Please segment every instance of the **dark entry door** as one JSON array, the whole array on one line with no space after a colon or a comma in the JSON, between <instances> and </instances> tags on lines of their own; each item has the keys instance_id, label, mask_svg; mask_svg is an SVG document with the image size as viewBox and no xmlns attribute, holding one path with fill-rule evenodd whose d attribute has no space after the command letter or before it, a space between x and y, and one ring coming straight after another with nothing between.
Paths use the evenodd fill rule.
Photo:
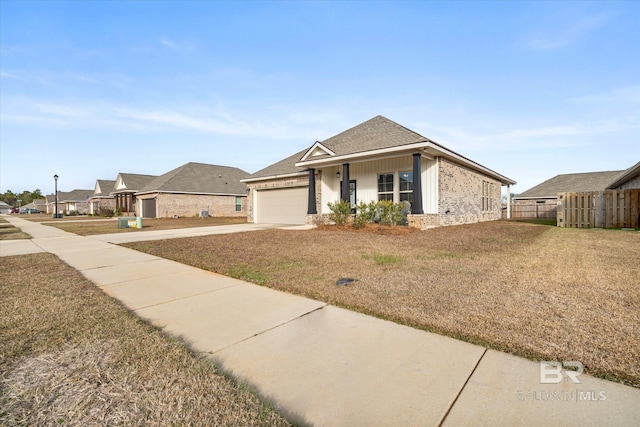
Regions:
<instances>
[{"instance_id":1,"label":"dark entry door","mask_svg":"<svg viewBox=\"0 0 640 427\"><path fill-rule=\"evenodd\" d=\"M154 199L143 199L142 202L142 214L143 218L155 218L156 216L156 200Z\"/></svg>"}]
</instances>

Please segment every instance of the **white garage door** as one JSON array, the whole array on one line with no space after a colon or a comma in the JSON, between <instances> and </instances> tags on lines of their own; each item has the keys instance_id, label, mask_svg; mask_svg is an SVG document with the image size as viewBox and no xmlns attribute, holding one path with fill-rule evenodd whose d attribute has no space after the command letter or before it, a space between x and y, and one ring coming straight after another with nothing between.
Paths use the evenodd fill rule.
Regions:
<instances>
[{"instance_id":1,"label":"white garage door","mask_svg":"<svg viewBox=\"0 0 640 427\"><path fill-rule=\"evenodd\" d=\"M257 196L256 211L258 223L295 224L305 224L305 221L307 209L308 187L297 187L293 188L257 191Z\"/></svg>"}]
</instances>

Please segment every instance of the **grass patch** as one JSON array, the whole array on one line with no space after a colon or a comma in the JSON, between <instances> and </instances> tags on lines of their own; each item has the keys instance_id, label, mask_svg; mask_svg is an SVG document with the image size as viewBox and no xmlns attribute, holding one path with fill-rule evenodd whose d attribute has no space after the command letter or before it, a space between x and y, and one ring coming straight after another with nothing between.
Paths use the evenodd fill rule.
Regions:
<instances>
[{"instance_id":1,"label":"grass patch","mask_svg":"<svg viewBox=\"0 0 640 427\"><path fill-rule=\"evenodd\" d=\"M18 228L10 224L4 220L0 223L0 240L10 240L27 239L31 239L31 236L29 234L22 231Z\"/></svg>"},{"instance_id":2,"label":"grass patch","mask_svg":"<svg viewBox=\"0 0 640 427\"><path fill-rule=\"evenodd\" d=\"M512 220L514 221L539 225L544 225L556 227L557 225L557 218L531 218L529 219L524 219Z\"/></svg>"},{"instance_id":3,"label":"grass patch","mask_svg":"<svg viewBox=\"0 0 640 427\"><path fill-rule=\"evenodd\" d=\"M378 265L382 266L387 265L391 265L403 262L405 257L390 254L386 254L374 253L372 257L368 255L363 255L363 258L368 260L372 259Z\"/></svg>"},{"instance_id":4,"label":"grass patch","mask_svg":"<svg viewBox=\"0 0 640 427\"><path fill-rule=\"evenodd\" d=\"M533 359L582 361L588 373L640 386L640 284L640 241L637 234L617 231L568 229L511 221L496 221L477 224L440 228L400 235L345 231L327 228L305 231L275 230L149 242L145 242L145 252L228 275L239 263L251 267L251 272L260 278L256 283L416 327L433 331ZM375 262L374 255L363 255L363 248L385 248L380 263ZM349 287L335 286L340 277L355 277L359 280ZM273 267L284 260L291 266L285 270ZM206 252L216 254L204 260L198 255ZM130 243L123 246L140 249L140 243Z\"/></svg>"},{"instance_id":5,"label":"grass patch","mask_svg":"<svg viewBox=\"0 0 640 427\"><path fill-rule=\"evenodd\" d=\"M288 425L287 421L259 399L249 388L240 385L218 372L216 366L207 359L188 350L184 345L141 320L51 254L36 254L2 258L2 266L12 273L12 280L0 283L0 425Z\"/></svg>"},{"instance_id":6,"label":"grass patch","mask_svg":"<svg viewBox=\"0 0 640 427\"><path fill-rule=\"evenodd\" d=\"M252 268L246 264L243 263L232 265L229 269L227 274L231 277L261 285L265 284L270 278L268 274Z\"/></svg>"}]
</instances>

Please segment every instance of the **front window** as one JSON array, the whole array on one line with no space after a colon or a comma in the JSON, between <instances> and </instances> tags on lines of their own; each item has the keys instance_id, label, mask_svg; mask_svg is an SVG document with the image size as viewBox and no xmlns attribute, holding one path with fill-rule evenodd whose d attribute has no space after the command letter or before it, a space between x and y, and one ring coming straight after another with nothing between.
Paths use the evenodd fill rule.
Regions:
<instances>
[{"instance_id":1,"label":"front window","mask_svg":"<svg viewBox=\"0 0 640 427\"><path fill-rule=\"evenodd\" d=\"M392 174L378 174L378 200L389 200L393 201L393 197L394 175Z\"/></svg>"},{"instance_id":2,"label":"front window","mask_svg":"<svg viewBox=\"0 0 640 427\"><path fill-rule=\"evenodd\" d=\"M413 171L407 171L405 172L399 172L399 194L400 202L406 201L412 204L413 202Z\"/></svg>"},{"instance_id":3,"label":"front window","mask_svg":"<svg viewBox=\"0 0 640 427\"><path fill-rule=\"evenodd\" d=\"M242 210L242 199L240 196L236 196L235 199L235 211L237 212L241 212Z\"/></svg>"}]
</instances>

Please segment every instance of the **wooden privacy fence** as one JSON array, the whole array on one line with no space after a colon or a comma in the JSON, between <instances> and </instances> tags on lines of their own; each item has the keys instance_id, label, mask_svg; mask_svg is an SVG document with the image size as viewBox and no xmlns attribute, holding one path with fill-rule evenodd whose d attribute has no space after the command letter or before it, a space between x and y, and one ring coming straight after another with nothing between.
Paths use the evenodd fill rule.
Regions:
<instances>
[{"instance_id":1,"label":"wooden privacy fence","mask_svg":"<svg viewBox=\"0 0 640 427\"><path fill-rule=\"evenodd\" d=\"M511 205L511 219L530 219L534 218L539 219L543 219L556 218L557 214L557 204L533 203L515 203Z\"/></svg>"},{"instance_id":2,"label":"wooden privacy fence","mask_svg":"<svg viewBox=\"0 0 640 427\"><path fill-rule=\"evenodd\" d=\"M638 228L640 220L640 188L630 190L613 190L586 192L558 193L557 220L557 226L562 227L587 228Z\"/></svg>"}]
</instances>

